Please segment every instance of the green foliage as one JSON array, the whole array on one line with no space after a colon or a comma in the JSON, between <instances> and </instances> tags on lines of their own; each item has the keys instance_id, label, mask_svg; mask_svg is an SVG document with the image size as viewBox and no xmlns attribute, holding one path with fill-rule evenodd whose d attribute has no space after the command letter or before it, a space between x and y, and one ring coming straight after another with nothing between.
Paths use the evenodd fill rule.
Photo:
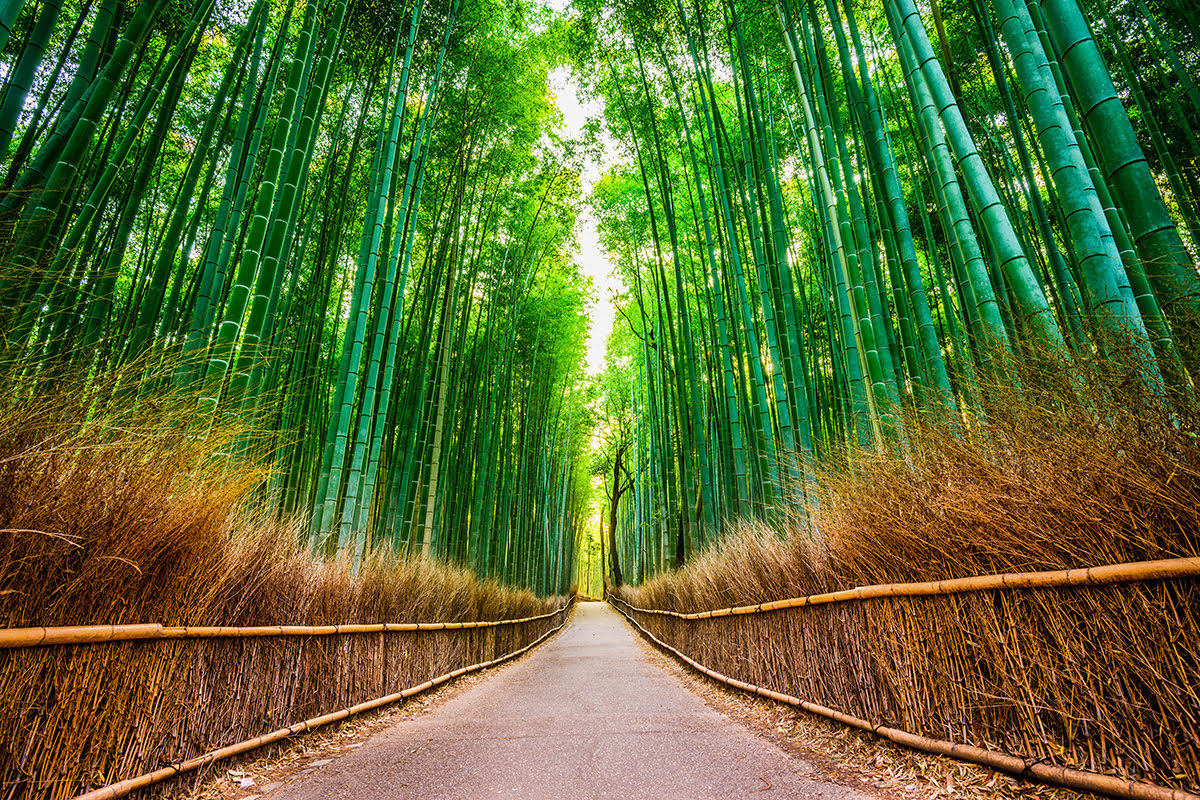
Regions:
<instances>
[{"instance_id":1,"label":"green foliage","mask_svg":"<svg viewBox=\"0 0 1200 800\"><path fill-rule=\"evenodd\" d=\"M92 72L72 74L71 64L86 56L96 9L66 3L30 87L30 99L14 133L0 218L7 256L0 263L0 322L32 388L52 374L93 374L138 355L160 376L138 391L155 394L165 368L182 387L202 388L197 426L245 412L270 421L271 441L245 439L235 449L273 464L260 498L275 513L305 515L315 506L332 508L333 527L314 526L309 539L318 552L342 551L355 564L370 550L411 551L425 541L436 555L544 593L567 589L575 531L586 502L586 399L578 393L591 292L571 258L582 153L591 144L562 138L547 72L568 60L569 30L549 9L525 0L435 0L422 9L363 1L221 6L197 28L186 28L204 6L181 0L141 8L150 32L132 44L124 72L105 65L115 37L99 31L100 56ZM72 135L71 108L106 68L114 79L94 129ZM28 46L33 24L28 10L19 14L0 62L10 66ZM38 197L39 185L62 163L79 172L68 190ZM87 215L79 215L107 163L111 173ZM65 151L54 137L55 125L74 137ZM152 99L143 123L133 114L144 96ZM128 28L128 14L116 18L114 32Z\"/></svg>"},{"instance_id":2,"label":"green foliage","mask_svg":"<svg viewBox=\"0 0 1200 800\"><path fill-rule=\"evenodd\" d=\"M609 510L621 532L615 554L634 580L681 563L719 536L723 519L772 517L814 503L818 467L853 460L859 447L910 459L909 415L933 417L968 435L983 420L990 385L1013 385L1006 354L1073 359L1103 351L1172 409L1192 402L1200 328L1197 28L1175 1L1100 4L889 0L577 0L565 15L533 0L348 1L79 3L8 6L0 62L7 81L0 110L0 329L32 388L64 372L87 376L132 361L170 372L175 385L202 393L197 425L248 412L270 420L275 443L240 442L237 455L272 457L261 500L276 513L306 517L312 549L358 562L369 550L424 551L548 593L569 585L575 535L587 515L592 472L606 473L622 502ZM593 289L575 264L575 224L586 201L625 287L607 373L590 385L582 366ZM565 137L548 76L566 66L605 108L576 141ZM580 177L608 143L617 159L584 201ZM608 455L589 456L591 431L603 431ZM1076 382L1074 394L1108 391Z\"/></svg>"},{"instance_id":3,"label":"green foliage","mask_svg":"<svg viewBox=\"0 0 1200 800\"><path fill-rule=\"evenodd\" d=\"M1091 25L1113 31L1107 48L1084 47L1064 61L1061 54L1086 32L1073 0L1030 4L1029 52L1042 63L1029 68L1015 38L999 47L1003 19L989 4L955 0L918 6L906 1L722 0L605 3L581 0L572 6L577 73L605 103L605 122L619 155L590 195L602 240L628 288L623 323L633 340L613 366L627 362L637 485L621 511L621 563L645 563L649 572L674 566L715 537L721 518L773 518L817 504L816 468L861 459L860 448L906 461L919 455L903 420L913 413L967 434L984 423L989 392L1015 385L1004 351L1060 360L1105 353L1119 371L1179 410L1191 403L1194 374L1190 359L1200 241L1192 225L1196 180L1162 165L1170 194L1132 173L1183 155L1193 126L1189 69L1198 52L1193 30L1163 35L1161 21L1176 11L1133 2L1085 8ZM1121 109L1091 83L1106 80L1122 48L1147 58L1123 78L1157 99ZM1075 382L1063 391L1100 398L1112 388ZM1126 146L1135 132L1156 145L1146 160ZM1170 114L1167 97L1186 110ZM1104 173L1119 161L1130 170Z\"/></svg>"}]
</instances>

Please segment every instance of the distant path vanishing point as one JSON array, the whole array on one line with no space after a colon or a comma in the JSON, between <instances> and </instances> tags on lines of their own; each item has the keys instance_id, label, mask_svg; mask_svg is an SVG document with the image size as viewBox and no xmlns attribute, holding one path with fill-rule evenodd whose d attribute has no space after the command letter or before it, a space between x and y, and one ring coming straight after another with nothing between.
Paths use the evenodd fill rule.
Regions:
<instances>
[{"instance_id":1,"label":"distant path vanishing point","mask_svg":"<svg viewBox=\"0 0 1200 800\"><path fill-rule=\"evenodd\" d=\"M384 798L391 800L501 798L585 800L659 798L679 800L752 797L820 798L824 800L868 800L868 795L806 777L812 769L704 704L677 680L649 661L635 642L633 632L609 606L597 603L580 603L570 627L526 658L415 720L401 721L309 776L271 793L270 800L313 800L331 798Z\"/></svg>"}]
</instances>

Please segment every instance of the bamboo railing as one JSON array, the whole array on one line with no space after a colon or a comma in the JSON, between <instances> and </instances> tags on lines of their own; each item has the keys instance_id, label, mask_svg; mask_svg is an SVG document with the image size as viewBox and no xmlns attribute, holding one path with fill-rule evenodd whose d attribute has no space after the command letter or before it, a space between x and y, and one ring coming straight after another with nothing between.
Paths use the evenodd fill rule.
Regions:
<instances>
[{"instance_id":1,"label":"bamboo railing","mask_svg":"<svg viewBox=\"0 0 1200 800\"><path fill-rule=\"evenodd\" d=\"M230 638L283 636L315 636L393 632L439 631L495 627L525 623L549 618L563 611L559 609L549 613L525 618L493 621L349 624L316 626L248 626L232 627L210 626L167 626L157 623L85 626L39 627L0 629L0 649L40 646L94 644L122 641L175 639Z\"/></svg>"},{"instance_id":2,"label":"bamboo railing","mask_svg":"<svg viewBox=\"0 0 1200 800\"><path fill-rule=\"evenodd\" d=\"M274 742L410 697L461 675L494 666L530 650L565 625L573 598L550 612L510 619L448 622L220 627L149 624L0 629L0 752L23 753L21 760L0 758L0 794L15 799L113 798ZM281 728L281 722L304 720Z\"/></svg>"},{"instance_id":3,"label":"bamboo railing","mask_svg":"<svg viewBox=\"0 0 1200 800\"><path fill-rule=\"evenodd\" d=\"M643 635L700 672L730 686L797 707L917 750L955 757L1027 778L1120 798L1152 800L1200 800L1200 751L1194 733L1200 712L1200 581L1200 558L1178 558L1067 570L993 575L932 582L875 585L756 604L694 612L640 608L613 594L608 599Z\"/></svg>"},{"instance_id":4,"label":"bamboo railing","mask_svg":"<svg viewBox=\"0 0 1200 800\"><path fill-rule=\"evenodd\" d=\"M863 586L850 589L747 605L687 613L667 610L641 608L627 604L631 608L641 613L669 616L687 620L707 619L759 613L833 603L897 597L927 597L1005 589L1034 589L1096 586L1147 580L1160 580L1200 576L1200 558L1188 557L1053 571L1000 574L930 582L900 583Z\"/></svg>"},{"instance_id":5,"label":"bamboo railing","mask_svg":"<svg viewBox=\"0 0 1200 800\"><path fill-rule=\"evenodd\" d=\"M913 749L967 761L1019 776L1078 790L1133 800L1200 800L1200 796L1186 791L1081 770L1049 765L1033 760L974 746L926 737L878 724L782 693L734 679L708 668L656 637L622 611L623 616L643 635L699 672L726 685L799 708L826 718L876 735L891 742ZM616 598L611 598L618 603L629 606Z\"/></svg>"},{"instance_id":6,"label":"bamboo railing","mask_svg":"<svg viewBox=\"0 0 1200 800\"><path fill-rule=\"evenodd\" d=\"M361 713L374 710L421 693L463 675L498 665L517 657L543 642L566 625L565 621L524 647L486 662L470 665L439 676L407 689L291 725L260 736L210 751L199 756L179 763L78 795L74 800L114 800L138 790L204 767L221 760L243 754L301 733L306 733L319 727L340 721ZM549 614L518 620L496 621L493 625L511 624L541 619L561 613L569 607L569 602L567 606ZM426 628L430 630L447 630L453 628ZM400 630L423 630L407 627ZM470 627L485 627L479 624Z\"/></svg>"}]
</instances>

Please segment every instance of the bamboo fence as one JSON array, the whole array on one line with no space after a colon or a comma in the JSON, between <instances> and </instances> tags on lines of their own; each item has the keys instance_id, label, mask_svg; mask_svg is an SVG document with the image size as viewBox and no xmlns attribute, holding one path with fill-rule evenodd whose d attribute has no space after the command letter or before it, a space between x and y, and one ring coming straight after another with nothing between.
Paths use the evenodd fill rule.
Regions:
<instances>
[{"instance_id":1,"label":"bamboo fence","mask_svg":"<svg viewBox=\"0 0 1200 800\"><path fill-rule=\"evenodd\" d=\"M136 789L148 784L150 775L163 779L411 695L469 671L484 668L520 653L562 626L573 600L548 613L507 620L305 626L171 627L156 624L12 629L0 632L0 798L71 798L100 786L103 797L117 797L110 784Z\"/></svg>"},{"instance_id":2,"label":"bamboo fence","mask_svg":"<svg viewBox=\"0 0 1200 800\"><path fill-rule=\"evenodd\" d=\"M128 795L138 790L204 767L221 760L243 754L301 733L305 733L322 726L346 719L351 716L379 708L423 692L468 673L491 667L512 659L535 647L565 625L564 621L524 647L491 660L460 668L404 690L297 723L254 738L223 747L185 761L91 791L79 796L74 800L114 800ZM514 621L497 621L494 625L507 624ZM465 628L440 628L439 630Z\"/></svg>"},{"instance_id":3,"label":"bamboo fence","mask_svg":"<svg viewBox=\"0 0 1200 800\"><path fill-rule=\"evenodd\" d=\"M950 581L884 585L708 611L639 608L616 596L615 603L641 630L707 674L744 689L811 710L909 746L961 757L1024 776L1121 797L1195 799L1200 782L1200 616L1200 559L1187 558L1052 572L985 576Z\"/></svg>"}]
</instances>

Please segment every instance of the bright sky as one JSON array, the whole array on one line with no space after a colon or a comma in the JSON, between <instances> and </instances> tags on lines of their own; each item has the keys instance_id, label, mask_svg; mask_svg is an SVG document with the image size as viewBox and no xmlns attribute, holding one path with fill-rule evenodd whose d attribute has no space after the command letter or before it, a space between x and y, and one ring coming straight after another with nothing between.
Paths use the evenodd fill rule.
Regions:
<instances>
[{"instance_id":1,"label":"bright sky","mask_svg":"<svg viewBox=\"0 0 1200 800\"><path fill-rule=\"evenodd\" d=\"M623 290L623 284L612 275L612 266L598 240L596 221L590 210L584 206L578 219L576 233L579 246L577 261L583 273L593 279L597 294L597 303L591 315L587 355L587 373L596 375L603 369L606 343L613 326L615 311L612 299L614 294ZM550 75L550 85L565 119L565 133L572 138L580 137L583 126L589 117L599 117L602 111L602 103L597 100L584 102L581 98L580 86L567 67L554 70ZM581 188L585 197L589 195L597 182L611 162L613 147L605 133L602 137L605 152L599 158L589 155L581 177Z\"/></svg>"}]
</instances>

